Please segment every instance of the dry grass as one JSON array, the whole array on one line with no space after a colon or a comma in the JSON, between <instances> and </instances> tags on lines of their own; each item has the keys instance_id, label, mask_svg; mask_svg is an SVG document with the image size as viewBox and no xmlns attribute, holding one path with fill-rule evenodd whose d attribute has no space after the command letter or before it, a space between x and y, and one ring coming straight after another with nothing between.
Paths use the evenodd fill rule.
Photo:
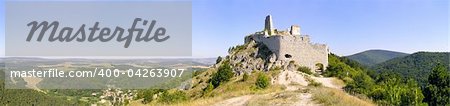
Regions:
<instances>
[{"instance_id":1,"label":"dry grass","mask_svg":"<svg viewBox=\"0 0 450 106\"><path fill-rule=\"evenodd\" d=\"M312 95L312 102L327 106L375 106L375 104L369 100L364 99L360 99L356 97L350 95L341 90L319 86L320 87L308 87L306 92L300 90L296 91L284 91L284 87L277 85L273 85L269 86L269 88L262 90L255 89L255 85L256 77L259 72L252 73L247 81L243 82L242 80L242 76L238 76L233 78L228 82L214 89L210 94L202 96L202 89L206 86L208 78L215 70L210 70L206 72L199 75L199 78L195 78L194 83L198 83L199 85L188 91L188 95L193 96L190 100L177 103L170 104L166 104L154 102L145 105L158 106L209 106L231 98L238 97L245 95L252 95L252 98L249 100L247 105L291 105L297 103L300 94L305 93L311 93ZM141 104L137 101L134 101L129 105L136 106L144 105L145 104ZM345 85L341 80L334 80L333 83L339 85ZM269 72L268 75L276 75L276 72ZM199 84L200 80L205 80L200 83Z\"/></svg>"},{"instance_id":2,"label":"dry grass","mask_svg":"<svg viewBox=\"0 0 450 106\"><path fill-rule=\"evenodd\" d=\"M141 104L140 100L132 101L129 105L136 106L146 105L154 106L152 105L159 106L169 106L167 105L174 106L209 106L225 100L230 98L237 97L245 95L262 95L274 92L279 92L284 90L285 88L281 86L277 85L271 85L267 88L262 90L256 88L255 84L258 74L263 72L255 70L251 73L246 81L242 81L243 75L234 77L228 82L223 84L216 88L210 93L204 94L203 89L209 84L208 82L211 77L213 73L217 72L217 69L211 68L203 72L196 76L192 79L193 87L186 92L190 99L191 100L183 101L178 103L166 104L160 103L155 101L147 104ZM280 70L273 70L265 73L265 74L271 76L277 76L280 72Z\"/></svg>"},{"instance_id":3,"label":"dry grass","mask_svg":"<svg viewBox=\"0 0 450 106\"><path fill-rule=\"evenodd\" d=\"M335 78L334 77L332 81L334 81L332 83L337 86L342 87L346 86L345 82L339 79Z\"/></svg>"},{"instance_id":4,"label":"dry grass","mask_svg":"<svg viewBox=\"0 0 450 106\"><path fill-rule=\"evenodd\" d=\"M249 85L250 84L245 84L245 82L236 82L232 83L228 83L225 85L215 89L209 96L210 97L204 97L178 103L172 104L169 105L177 106L209 106L211 105L227 99L244 95L253 95L266 94L272 92L277 92L282 90L283 88L279 86L271 86L268 88L264 90L255 90L250 87L254 85L255 84ZM169 104L151 104L154 105L167 105Z\"/></svg>"},{"instance_id":5,"label":"dry grass","mask_svg":"<svg viewBox=\"0 0 450 106\"><path fill-rule=\"evenodd\" d=\"M256 95L267 94L273 92L278 92L286 89L281 86L275 85L271 85L267 88L263 90L258 90L255 85L256 79L259 72L252 73L249 77L247 81L242 81L242 76L233 77L230 81L216 88L210 93L206 95L202 95L203 91L203 88L205 88L207 83L207 81L210 76L216 70L209 70L205 72L200 74L198 78L194 78L194 83L197 83L196 87L195 87L188 91L188 95L192 97L191 100L185 101L178 103L169 104L165 104L154 102L145 105L167 106L165 105L176 106L209 106L211 105L230 98L246 95ZM274 72L268 72L270 73L265 73L270 75L273 74L277 74ZM204 80L201 83L200 82L199 84L200 80ZM137 102L136 105L140 105ZM134 105L134 103L131 104Z\"/></svg>"},{"instance_id":6,"label":"dry grass","mask_svg":"<svg viewBox=\"0 0 450 106\"><path fill-rule=\"evenodd\" d=\"M313 100L318 102L327 106L375 106L375 104L369 100L362 100L358 98L347 94L343 91L341 90L323 87L318 87L314 88L311 88L311 92L313 96Z\"/></svg>"},{"instance_id":7,"label":"dry grass","mask_svg":"<svg viewBox=\"0 0 450 106\"><path fill-rule=\"evenodd\" d=\"M280 105L292 105L300 99L298 96L299 94L300 96L300 92L296 91L283 91L281 92L277 92L261 95L256 96L248 101L248 106L263 106Z\"/></svg>"},{"instance_id":8,"label":"dry grass","mask_svg":"<svg viewBox=\"0 0 450 106\"><path fill-rule=\"evenodd\" d=\"M217 103L217 101L223 100L223 98L219 97L215 97L211 98L201 98L191 101L187 101L178 103L168 104L153 102L148 104L136 103L130 103L130 106L208 106L212 104Z\"/></svg>"}]
</instances>

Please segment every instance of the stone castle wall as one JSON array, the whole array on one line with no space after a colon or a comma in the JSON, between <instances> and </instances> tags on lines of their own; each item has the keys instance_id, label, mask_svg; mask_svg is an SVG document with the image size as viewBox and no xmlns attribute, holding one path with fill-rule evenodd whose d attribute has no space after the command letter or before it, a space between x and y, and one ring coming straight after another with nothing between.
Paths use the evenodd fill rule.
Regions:
<instances>
[{"instance_id":1,"label":"stone castle wall","mask_svg":"<svg viewBox=\"0 0 450 106\"><path fill-rule=\"evenodd\" d=\"M327 46L323 44L314 44L310 43L309 38L309 36L305 35L298 36L292 35L272 35L270 36L262 34L255 34L250 36L252 40L253 40L259 43L262 43L268 47L276 56L276 60L286 64L291 61L293 61L297 64L301 66L305 66L310 68L313 70L317 70L316 64L322 64L323 68L324 71L328 65L328 57L329 51Z\"/></svg>"},{"instance_id":2,"label":"stone castle wall","mask_svg":"<svg viewBox=\"0 0 450 106\"><path fill-rule=\"evenodd\" d=\"M322 70L324 70L328 64L328 50L327 46L318 44L311 44L309 41L309 37L307 36L282 36L280 40L280 46L277 57L278 57L278 60L289 62L290 61L294 61L300 65L309 67L313 70L318 69L315 64L322 64L322 66L324 66Z\"/></svg>"},{"instance_id":3,"label":"stone castle wall","mask_svg":"<svg viewBox=\"0 0 450 106\"><path fill-rule=\"evenodd\" d=\"M265 24L265 29L261 32L257 32L245 38L245 42L249 42L249 41L253 40L259 43L262 43L268 47L276 56L276 61L282 64L286 64L292 61L301 66L305 66L310 68L310 69L318 71L318 69L322 68L321 71L325 70L328 65L328 58L329 50L327 45L323 44L312 44L308 35L300 35L300 27L296 25L291 26L290 31L278 31L272 28L272 19L270 15L266 17ZM321 65L323 67L316 67Z\"/></svg>"}]
</instances>

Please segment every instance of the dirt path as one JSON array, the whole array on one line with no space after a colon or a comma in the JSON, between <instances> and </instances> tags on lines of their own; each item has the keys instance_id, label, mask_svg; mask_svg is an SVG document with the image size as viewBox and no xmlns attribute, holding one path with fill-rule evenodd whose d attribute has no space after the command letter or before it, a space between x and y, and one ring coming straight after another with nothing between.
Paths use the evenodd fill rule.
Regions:
<instances>
[{"instance_id":1,"label":"dirt path","mask_svg":"<svg viewBox=\"0 0 450 106\"><path fill-rule=\"evenodd\" d=\"M337 79L335 78L330 78L316 77L312 77L315 81L320 83L324 86L326 87L338 89L342 89L344 85L338 84L336 84Z\"/></svg>"},{"instance_id":2,"label":"dirt path","mask_svg":"<svg viewBox=\"0 0 450 106\"><path fill-rule=\"evenodd\" d=\"M313 95L307 92L298 92L303 88L298 88L302 86L292 86L290 87L296 90L288 90L266 94L256 95L247 95L230 98L215 104L214 106L253 106L266 105L271 106L275 105L290 106L319 106L321 105L313 101L312 96Z\"/></svg>"},{"instance_id":3,"label":"dirt path","mask_svg":"<svg viewBox=\"0 0 450 106\"><path fill-rule=\"evenodd\" d=\"M297 106L318 106L318 104L314 103L312 99L312 94L308 93L303 93L299 95L298 94L299 99L300 100L296 102L292 105Z\"/></svg>"},{"instance_id":4,"label":"dirt path","mask_svg":"<svg viewBox=\"0 0 450 106\"><path fill-rule=\"evenodd\" d=\"M323 86L336 89L342 89L343 85L336 82L337 80L334 78L330 78L316 77L304 74L299 72L293 71L283 71L276 77L272 80L272 84L273 83L286 86L286 90L279 92L275 92L267 94L255 95L247 95L230 98L215 104L215 106L235 106L258 105L277 105L300 106L320 106L320 104L315 103L312 98L312 94L308 92L301 92L307 85L308 87L308 82L305 77L309 77L315 81L321 83Z\"/></svg>"},{"instance_id":5,"label":"dirt path","mask_svg":"<svg viewBox=\"0 0 450 106\"><path fill-rule=\"evenodd\" d=\"M307 86L308 84L308 83L303 76L304 75L299 74L298 72L292 71L282 71L278 76L273 79L272 83L283 85L297 84L298 85Z\"/></svg>"},{"instance_id":6,"label":"dirt path","mask_svg":"<svg viewBox=\"0 0 450 106\"><path fill-rule=\"evenodd\" d=\"M247 105L248 101L255 95L243 95L245 96L241 96L228 99L224 101L222 101L214 105L215 106L243 106Z\"/></svg>"}]
</instances>

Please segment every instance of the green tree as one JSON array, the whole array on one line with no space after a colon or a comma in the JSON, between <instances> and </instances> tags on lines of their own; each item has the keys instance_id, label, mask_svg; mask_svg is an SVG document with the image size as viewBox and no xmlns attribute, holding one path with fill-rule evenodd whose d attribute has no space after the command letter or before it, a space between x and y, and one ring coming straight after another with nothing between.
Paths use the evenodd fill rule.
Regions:
<instances>
[{"instance_id":1,"label":"green tree","mask_svg":"<svg viewBox=\"0 0 450 106\"><path fill-rule=\"evenodd\" d=\"M404 87L405 90L406 88L405 92L402 93L401 104L399 104L403 106L410 105L422 105L425 103L422 103L424 96L421 89L420 89L419 85L416 81L412 79L408 79Z\"/></svg>"},{"instance_id":2,"label":"green tree","mask_svg":"<svg viewBox=\"0 0 450 106\"><path fill-rule=\"evenodd\" d=\"M446 67L441 64L438 64L432 71L428 78L428 82L426 85L424 90L425 100L428 104L433 106L440 105L450 105L450 76Z\"/></svg>"},{"instance_id":3,"label":"green tree","mask_svg":"<svg viewBox=\"0 0 450 106\"><path fill-rule=\"evenodd\" d=\"M215 88L217 88L219 85L228 81L233 77L234 73L233 74L230 64L229 66L229 61L227 60L228 61L224 61L221 66L220 66L215 74L214 73L210 81L214 87Z\"/></svg>"},{"instance_id":4,"label":"green tree","mask_svg":"<svg viewBox=\"0 0 450 106\"><path fill-rule=\"evenodd\" d=\"M209 85L204 89L203 95L207 95L214 90L214 85L213 87L212 83L207 84Z\"/></svg>"},{"instance_id":5,"label":"green tree","mask_svg":"<svg viewBox=\"0 0 450 106\"><path fill-rule=\"evenodd\" d=\"M263 89L267 88L270 84L270 80L268 76L263 73L260 73L258 76L257 80L255 84L257 87L257 88L262 89Z\"/></svg>"},{"instance_id":6,"label":"green tree","mask_svg":"<svg viewBox=\"0 0 450 106\"><path fill-rule=\"evenodd\" d=\"M146 90L141 90L139 94L138 92L138 98L143 98L142 104L143 102L144 104L152 102L154 100L153 96L161 92L166 91L162 89L144 89Z\"/></svg>"},{"instance_id":7,"label":"green tree","mask_svg":"<svg viewBox=\"0 0 450 106\"><path fill-rule=\"evenodd\" d=\"M222 57L221 56L217 56L219 57L216 59L216 64L220 63L222 61Z\"/></svg>"},{"instance_id":8,"label":"green tree","mask_svg":"<svg viewBox=\"0 0 450 106\"><path fill-rule=\"evenodd\" d=\"M424 97L420 88L418 84L415 80L411 79L406 79L399 76L401 75L391 72L384 72L382 73L377 75L376 78L376 84L373 88L372 92L368 95L370 97L381 105L399 105L403 106L422 105L422 101Z\"/></svg>"},{"instance_id":9,"label":"green tree","mask_svg":"<svg viewBox=\"0 0 450 106\"><path fill-rule=\"evenodd\" d=\"M362 94L368 94L368 92L372 90L374 83L373 79L369 76L367 74L359 73L352 77L353 81L347 84L344 88L347 91Z\"/></svg>"}]
</instances>

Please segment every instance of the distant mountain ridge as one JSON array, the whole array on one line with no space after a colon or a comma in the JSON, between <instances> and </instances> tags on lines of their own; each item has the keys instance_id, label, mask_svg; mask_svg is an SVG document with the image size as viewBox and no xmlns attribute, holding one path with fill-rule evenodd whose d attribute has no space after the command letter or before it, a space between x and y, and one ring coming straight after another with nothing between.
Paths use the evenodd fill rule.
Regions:
<instances>
[{"instance_id":1,"label":"distant mountain ridge","mask_svg":"<svg viewBox=\"0 0 450 106\"><path fill-rule=\"evenodd\" d=\"M392 51L384 50L369 50L365 51L348 56L345 56L348 58L352 60L354 60L365 66L369 66L369 67L386 61L394 58L401 57L409 55L410 54L405 53Z\"/></svg>"}]
</instances>

